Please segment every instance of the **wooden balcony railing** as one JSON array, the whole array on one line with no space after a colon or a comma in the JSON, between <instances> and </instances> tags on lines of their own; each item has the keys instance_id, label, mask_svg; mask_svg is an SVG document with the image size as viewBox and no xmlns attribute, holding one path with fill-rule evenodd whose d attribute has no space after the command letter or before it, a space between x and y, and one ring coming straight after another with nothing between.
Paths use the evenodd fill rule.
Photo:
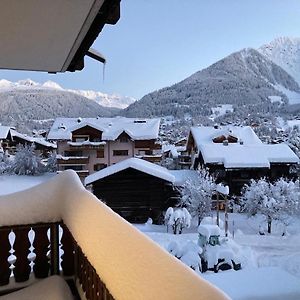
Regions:
<instances>
[{"instance_id":1,"label":"wooden balcony railing","mask_svg":"<svg viewBox=\"0 0 300 300\"><path fill-rule=\"evenodd\" d=\"M62 173L45 183L24 191L0 197L0 293L6 293L13 289L31 284L34 279L47 277L52 274L59 274L74 282L82 299L94 300L127 299L134 300L167 299L178 300L182 299L213 300L229 299L223 293L202 279L192 270L170 255L115 213L84 188L75 172L70 170ZM15 233L15 239L11 238L11 233ZM15 258L11 256L12 252Z\"/></svg>"},{"instance_id":2,"label":"wooden balcony railing","mask_svg":"<svg viewBox=\"0 0 300 300\"><path fill-rule=\"evenodd\" d=\"M68 157L58 157L57 160L57 164L62 165L84 165L89 163L89 157L85 156L81 157L74 157L70 156Z\"/></svg>"},{"instance_id":3,"label":"wooden balcony railing","mask_svg":"<svg viewBox=\"0 0 300 300\"><path fill-rule=\"evenodd\" d=\"M0 296L13 291L17 288L23 287L33 282L37 279L45 278L51 275L61 275L73 281L75 286L76 280L85 294L86 299L91 300L113 299L105 285L101 280L96 271L72 236L66 225L60 222L46 223L23 225L0 227ZM15 287L14 282L24 284ZM10 259L12 252L16 259ZM16 237L11 239L11 233Z\"/></svg>"}]
</instances>

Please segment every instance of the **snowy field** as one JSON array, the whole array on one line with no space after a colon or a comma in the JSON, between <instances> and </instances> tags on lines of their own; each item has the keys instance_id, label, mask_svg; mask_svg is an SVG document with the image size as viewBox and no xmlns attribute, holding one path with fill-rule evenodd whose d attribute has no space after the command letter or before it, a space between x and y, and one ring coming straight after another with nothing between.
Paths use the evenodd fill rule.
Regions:
<instances>
[{"instance_id":1,"label":"snowy field","mask_svg":"<svg viewBox=\"0 0 300 300\"><path fill-rule=\"evenodd\" d=\"M55 173L45 173L45 174L38 176L31 176L5 175L1 175L0 178L0 195L4 195L16 192L27 189L46 181L55 175L57 174Z\"/></svg>"},{"instance_id":2,"label":"snowy field","mask_svg":"<svg viewBox=\"0 0 300 300\"><path fill-rule=\"evenodd\" d=\"M280 224L273 223L273 233L270 235L259 235L258 232L266 226L261 216L255 217L248 219L246 215L242 214L233 213L229 215L229 229L232 240L231 244L238 256L242 265L242 270L238 271L220 271L216 274L212 272L200 273L198 275L203 277L223 290L233 299L296 299L300 300L300 219L291 219L286 229ZM171 242L176 241L178 245L185 245L190 242L197 244L198 236L196 224L188 229L184 229L182 235L176 235L166 232L166 227L161 225L142 224L135 226L163 248L167 249ZM26 189L43 182L56 174L46 174L41 176L22 176L10 175L0 176L0 194L7 194ZM224 220L223 213L220 218ZM287 233L282 237L283 231Z\"/></svg>"},{"instance_id":3,"label":"snowy field","mask_svg":"<svg viewBox=\"0 0 300 300\"><path fill-rule=\"evenodd\" d=\"M236 251L242 264L242 270L238 271L220 271L216 274L212 272L200 273L198 275L203 277L223 290L233 299L300 299L300 219L291 219L289 224L286 229L280 224L274 223L272 235L259 235L258 232L265 225L261 217L255 217L248 219L246 215L233 213L229 215L229 225L230 237L233 239L232 244ZM186 230L180 235L176 235L166 232L166 227L162 226L147 224L142 225L134 225L166 250L172 241L176 241L178 245L184 245L190 242L197 243L198 237L196 226ZM286 231L285 236L282 236L283 231Z\"/></svg>"}]
</instances>

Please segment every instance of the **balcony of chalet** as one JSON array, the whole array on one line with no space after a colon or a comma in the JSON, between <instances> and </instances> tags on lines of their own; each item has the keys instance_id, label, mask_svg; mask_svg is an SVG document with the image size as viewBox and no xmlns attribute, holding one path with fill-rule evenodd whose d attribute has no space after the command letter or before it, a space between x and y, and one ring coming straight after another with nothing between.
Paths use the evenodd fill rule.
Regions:
<instances>
[{"instance_id":1,"label":"balcony of chalet","mask_svg":"<svg viewBox=\"0 0 300 300\"><path fill-rule=\"evenodd\" d=\"M87 156L66 156L58 155L56 156L57 162L57 164L62 165L85 165L89 163L89 157Z\"/></svg>"},{"instance_id":2,"label":"balcony of chalet","mask_svg":"<svg viewBox=\"0 0 300 300\"><path fill-rule=\"evenodd\" d=\"M129 299L133 300L148 299L227 299L226 295L202 279L192 270L170 255L115 213L98 199L84 188L75 172L71 171L65 171L45 183L24 191L0 197L0 291L1 299L32 299L86 299L90 300L111 299Z\"/></svg>"},{"instance_id":3,"label":"balcony of chalet","mask_svg":"<svg viewBox=\"0 0 300 300\"><path fill-rule=\"evenodd\" d=\"M69 141L68 144L72 150L82 150L99 149L104 149L106 142L102 141L95 141L86 140L82 141Z\"/></svg>"}]
</instances>

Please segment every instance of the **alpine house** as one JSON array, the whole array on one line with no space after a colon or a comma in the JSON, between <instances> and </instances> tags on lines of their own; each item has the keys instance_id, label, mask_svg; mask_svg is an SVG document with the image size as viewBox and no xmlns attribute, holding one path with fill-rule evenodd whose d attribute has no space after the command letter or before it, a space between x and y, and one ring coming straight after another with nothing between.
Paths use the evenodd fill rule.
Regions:
<instances>
[{"instance_id":1,"label":"alpine house","mask_svg":"<svg viewBox=\"0 0 300 300\"><path fill-rule=\"evenodd\" d=\"M265 144L260 140L251 127L247 126L243 127L233 126L217 127L203 127L191 127L187 144L187 149L192 158L192 162L193 168L205 167L216 176L218 181L226 182L229 186L231 194L238 194L245 183L247 183L253 178L268 177L272 180L284 176L286 177L290 176L290 167L295 164L299 163L299 159L295 153L285 144Z\"/></svg>"},{"instance_id":2,"label":"alpine house","mask_svg":"<svg viewBox=\"0 0 300 300\"><path fill-rule=\"evenodd\" d=\"M75 170L79 176L84 177L127 158L133 157L137 157L154 162L159 162L161 158L160 150L161 146L155 142L158 138L160 119L137 119L120 117L112 118L98 118L57 118L50 130L48 136L48 140L57 141L57 157L58 167L60 171L71 169Z\"/></svg>"}]
</instances>

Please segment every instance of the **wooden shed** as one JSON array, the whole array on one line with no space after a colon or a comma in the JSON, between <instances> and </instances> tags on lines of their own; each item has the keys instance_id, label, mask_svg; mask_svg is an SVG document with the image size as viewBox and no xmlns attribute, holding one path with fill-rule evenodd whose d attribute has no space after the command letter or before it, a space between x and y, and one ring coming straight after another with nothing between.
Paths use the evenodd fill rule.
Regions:
<instances>
[{"instance_id":1,"label":"wooden shed","mask_svg":"<svg viewBox=\"0 0 300 300\"><path fill-rule=\"evenodd\" d=\"M166 210L169 206L173 206L175 203L174 196L176 196L176 192L173 187L175 177L165 168L138 158L130 158L108 167L89 176L85 180L85 185L92 185L92 190L94 194L124 218L130 222L137 223L145 223L150 216L156 224L162 221L162 212Z\"/></svg>"}]
</instances>

